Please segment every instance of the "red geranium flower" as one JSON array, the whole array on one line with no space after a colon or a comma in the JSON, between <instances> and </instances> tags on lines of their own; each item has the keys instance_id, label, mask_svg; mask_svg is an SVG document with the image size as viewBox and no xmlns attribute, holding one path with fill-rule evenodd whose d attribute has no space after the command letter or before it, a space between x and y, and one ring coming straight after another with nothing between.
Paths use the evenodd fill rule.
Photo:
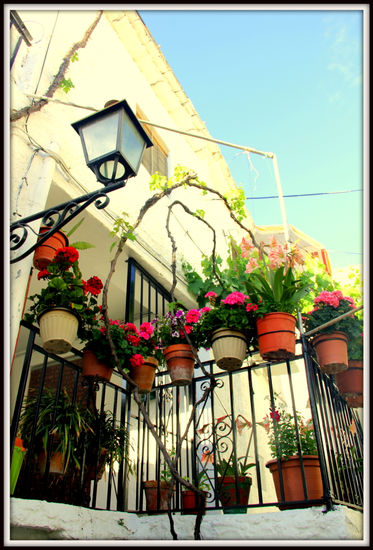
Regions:
<instances>
[{"instance_id":1,"label":"red geranium flower","mask_svg":"<svg viewBox=\"0 0 373 550\"><path fill-rule=\"evenodd\" d=\"M47 279L50 274L48 270L46 269L44 269L40 271L37 276L38 280L43 279Z\"/></svg>"},{"instance_id":2,"label":"red geranium flower","mask_svg":"<svg viewBox=\"0 0 373 550\"><path fill-rule=\"evenodd\" d=\"M99 295L103 287L103 283L102 282L97 276L93 276L87 281L83 281L84 288L84 292L86 295L89 291L92 295Z\"/></svg>"},{"instance_id":3,"label":"red geranium flower","mask_svg":"<svg viewBox=\"0 0 373 550\"><path fill-rule=\"evenodd\" d=\"M67 246L68 247L63 247L57 250L56 251L53 261L57 263L58 262L67 262L71 264L77 261L79 257L79 254L77 250L73 247Z\"/></svg>"}]
</instances>

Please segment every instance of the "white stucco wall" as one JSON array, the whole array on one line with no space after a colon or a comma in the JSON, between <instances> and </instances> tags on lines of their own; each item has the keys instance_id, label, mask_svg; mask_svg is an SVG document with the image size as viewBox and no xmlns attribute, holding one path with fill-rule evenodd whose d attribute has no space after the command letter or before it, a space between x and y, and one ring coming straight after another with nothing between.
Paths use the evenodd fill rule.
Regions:
<instances>
[{"instance_id":1,"label":"white stucco wall","mask_svg":"<svg viewBox=\"0 0 373 550\"><path fill-rule=\"evenodd\" d=\"M140 516L126 513L91 510L84 508L42 501L25 500L12 498L10 504L10 539L18 542L22 540L62 540L117 541L145 541L145 545L151 545L151 541L172 541L172 543L163 542L162 546L178 544L171 539L168 515ZM257 513L224 515L220 512L209 513L204 516L201 526L201 541L211 540L238 541L264 541L268 544L272 541L278 545L291 545L291 541L361 541L368 536L366 532L363 536L363 517L361 513L342 506L336 506L334 510L324 514L322 508L315 507L302 510L293 510L269 513ZM193 540L195 517L190 515L173 514L174 525L179 541Z\"/></svg>"}]
</instances>

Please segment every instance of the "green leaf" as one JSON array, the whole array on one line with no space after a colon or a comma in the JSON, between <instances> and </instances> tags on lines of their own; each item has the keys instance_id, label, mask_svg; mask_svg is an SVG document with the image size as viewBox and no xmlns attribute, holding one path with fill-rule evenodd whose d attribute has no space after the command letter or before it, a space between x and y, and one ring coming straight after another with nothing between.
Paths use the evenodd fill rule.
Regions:
<instances>
[{"instance_id":1,"label":"green leaf","mask_svg":"<svg viewBox=\"0 0 373 550\"><path fill-rule=\"evenodd\" d=\"M72 243L69 245L79 250L84 250L89 248L93 248L96 246L92 244L84 241L79 241Z\"/></svg>"}]
</instances>

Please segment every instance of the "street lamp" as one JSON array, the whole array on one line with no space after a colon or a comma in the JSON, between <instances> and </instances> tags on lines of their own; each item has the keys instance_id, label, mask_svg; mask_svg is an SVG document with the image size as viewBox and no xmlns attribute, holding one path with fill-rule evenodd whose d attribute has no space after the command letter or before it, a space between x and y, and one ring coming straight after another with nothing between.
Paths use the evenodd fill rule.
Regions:
<instances>
[{"instance_id":1,"label":"street lamp","mask_svg":"<svg viewBox=\"0 0 373 550\"><path fill-rule=\"evenodd\" d=\"M145 148L153 145L149 138L126 101L122 100L109 105L101 111L72 124L74 128L80 136L87 166L94 172L98 181L106 186L112 183L121 181L137 174Z\"/></svg>"},{"instance_id":2,"label":"street lamp","mask_svg":"<svg viewBox=\"0 0 373 550\"><path fill-rule=\"evenodd\" d=\"M51 228L38 236L38 241L17 257L11 259L10 263L14 263L23 259L92 203L99 209L105 208L109 202L108 193L124 186L129 178L137 175L145 148L152 146L152 142L144 130L126 101L109 101L103 110L98 112L72 124L73 128L79 133L81 140L87 166L94 172L98 181L104 185L104 190L97 190L17 221L10 225L10 250L17 250L26 242L29 230L37 234L29 224L42 217L41 225Z\"/></svg>"}]
</instances>

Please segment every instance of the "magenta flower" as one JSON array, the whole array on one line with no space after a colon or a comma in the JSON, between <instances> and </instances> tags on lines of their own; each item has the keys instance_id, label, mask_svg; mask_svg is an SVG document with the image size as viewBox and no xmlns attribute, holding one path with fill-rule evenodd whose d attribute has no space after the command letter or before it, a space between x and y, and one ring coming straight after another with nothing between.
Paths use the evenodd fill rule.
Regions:
<instances>
[{"instance_id":1,"label":"magenta flower","mask_svg":"<svg viewBox=\"0 0 373 550\"><path fill-rule=\"evenodd\" d=\"M245 300L249 298L249 297L244 294L240 292L236 291L228 295L222 302L223 303L227 305L240 305L244 304Z\"/></svg>"},{"instance_id":2,"label":"magenta flower","mask_svg":"<svg viewBox=\"0 0 373 550\"><path fill-rule=\"evenodd\" d=\"M201 315L200 311L196 309L190 309L186 314L186 322L189 323L197 323Z\"/></svg>"}]
</instances>

